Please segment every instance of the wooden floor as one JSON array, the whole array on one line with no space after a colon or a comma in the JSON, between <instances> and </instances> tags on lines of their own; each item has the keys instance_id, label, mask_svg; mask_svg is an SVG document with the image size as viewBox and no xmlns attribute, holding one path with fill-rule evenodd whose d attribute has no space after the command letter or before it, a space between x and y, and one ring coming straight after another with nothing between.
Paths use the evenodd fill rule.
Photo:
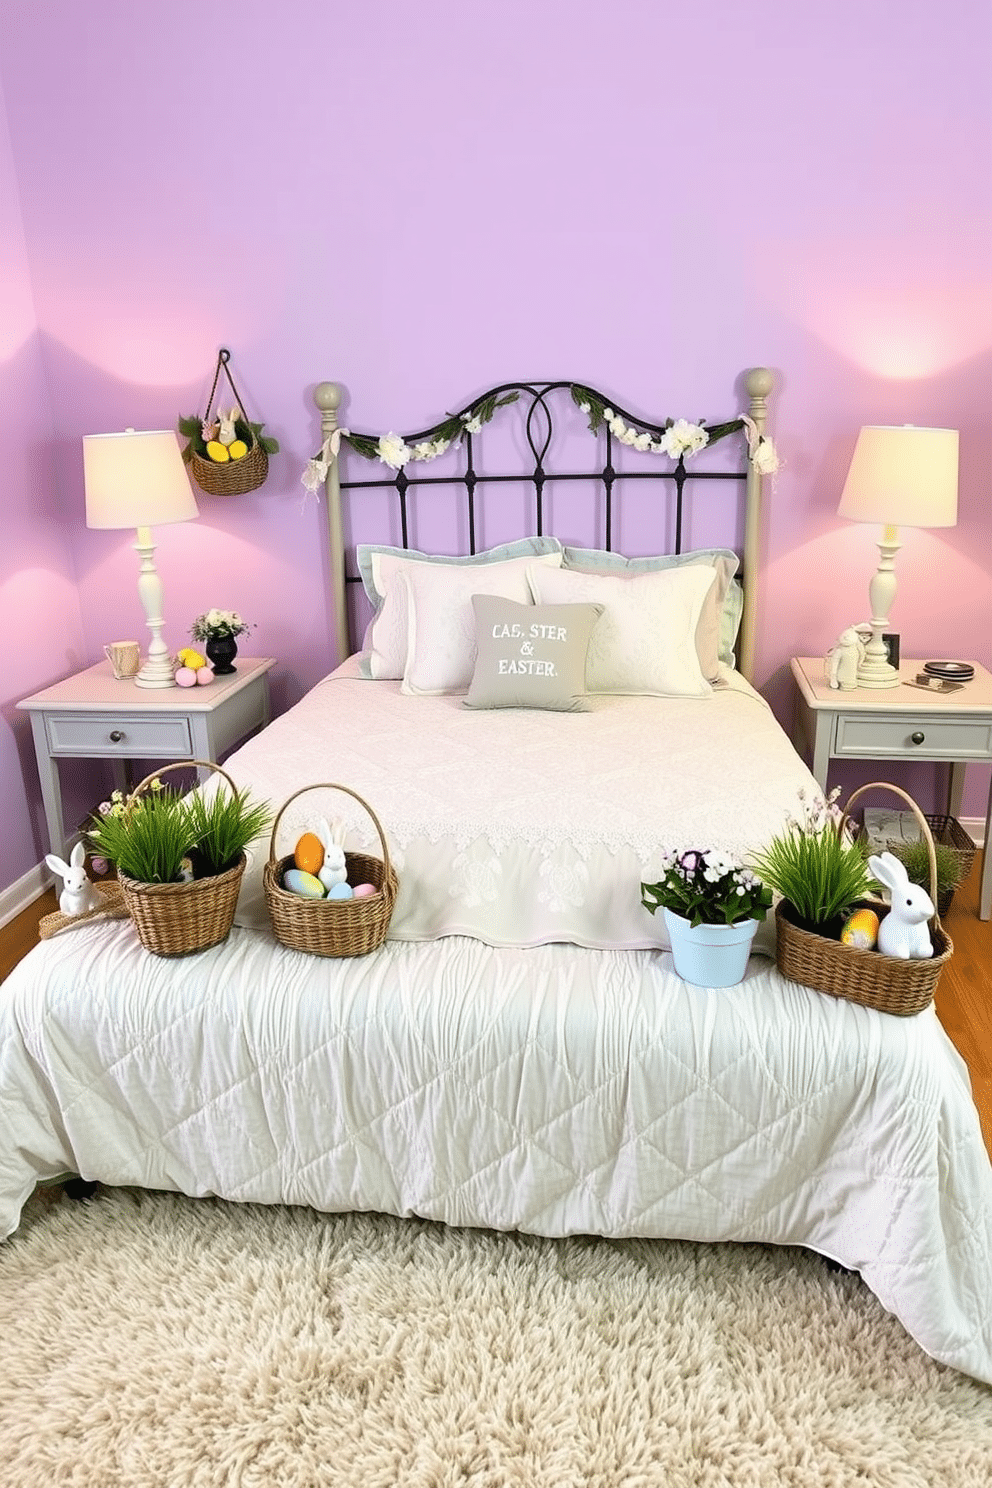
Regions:
<instances>
[{"instance_id":1,"label":"wooden floor","mask_svg":"<svg viewBox=\"0 0 992 1488\"><path fill-rule=\"evenodd\" d=\"M943 925L954 944L954 953L940 975L935 1000L938 1017L969 1067L973 1094L980 1118L986 1146L992 1156L992 921L978 920L979 882L983 855L978 852L968 881L957 891Z\"/></svg>"},{"instance_id":2,"label":"wooden floor","mask_svg":"<svg viewBox=\"0 0 992 1488\"><path fill-rule=\"evenodd\" d=\"M954 954L941 974L936 997L937 1014L968 1066L974 1098L979 1114L986 1145L992 1156L992 922L978 920L978 899L981 858L978 854L968 881L958 890L943 925L954 943ZM37 924L41 916L58 908L53 889L0 931L0 981L37 941Z\"/></svg>"}]
</instances>

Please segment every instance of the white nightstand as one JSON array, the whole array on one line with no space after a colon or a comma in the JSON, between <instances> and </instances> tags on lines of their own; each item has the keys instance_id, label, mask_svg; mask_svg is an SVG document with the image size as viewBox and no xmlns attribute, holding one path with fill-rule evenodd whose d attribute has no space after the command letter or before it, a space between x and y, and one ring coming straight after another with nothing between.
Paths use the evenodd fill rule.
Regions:
<instances>
[{"instance_id":1,"label":"white nightstand","mask_svg":"<svg viewBox=\"0 0 992 1488\"><path fill-rule=\"evenodd\" d=\"M959 816L966 763L992 761L992 674L975 662L975 678L953 694L939 695L906 684L922 670L922 661L904 661L900 667L901 685L887 689L834 690L828 685L823 658L793 658L790 665L798 686L796 720L796 747L809 749L812 773L825 790L830 759L944 761L952 765L947 808L948 815ZM992 853L989 848L992 825L992 794L990 790L980 891L980 918L992 917Z\"/></svg>"},{"instance_id":2,"label":"white nightstand","mask_svg":"<svg viewBox=\"0 0 992 1488\"><path fill-rule=\"evenodd\" d=\"M206 687L146 689L115 679L108 661L101 662L17 703L30 714L51 850L65 856L66 846L58 762L62 757L106 758L119 765L118 781L122 781L124 761L197 759L216 763L224 752L269 722L268 673L275 663L273 658L245 658L239 655L234 674L218 677Z\"/></svg>"}]
</instances>

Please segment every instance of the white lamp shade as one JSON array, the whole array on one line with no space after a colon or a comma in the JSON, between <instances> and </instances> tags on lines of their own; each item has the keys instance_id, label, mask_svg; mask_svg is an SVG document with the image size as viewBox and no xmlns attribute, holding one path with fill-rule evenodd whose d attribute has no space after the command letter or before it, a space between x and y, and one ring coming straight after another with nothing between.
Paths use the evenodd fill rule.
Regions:
<instances>
[{"instance_id":1,"label":"white lamp shade","mask_svg":"<svg viewBox=\"0 0 992 1488\"><path fill-rule=\"evenodd\" d=\"M114 528L149 527L188 520L198 516L198 510L183 460L176 434L170 430L144 432L129 430L119 433L83 436L84 473L87 526L91 528Z\"/></svg>"},{"instance_id":2,"label":"white lamp shade","mask_svg":"<svg viewBox=\"0 0 992 1488\"><path fill-rule=\"evenodd\" d=\"M955 526L957 519L958 466L958 430L901 426L865 426L860 431L838 509L839 515L855 520L893 526L938 527Z\"/></svg>"}]
</instances>

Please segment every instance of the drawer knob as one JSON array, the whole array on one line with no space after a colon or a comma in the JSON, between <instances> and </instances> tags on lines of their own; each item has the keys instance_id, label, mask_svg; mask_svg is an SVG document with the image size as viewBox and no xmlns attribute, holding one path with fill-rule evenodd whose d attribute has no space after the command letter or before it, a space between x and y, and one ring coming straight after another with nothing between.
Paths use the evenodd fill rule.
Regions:
<instances>
[{"instance_id":1,"label":"drawer knob","mask_svg":"<svg viewBox=\"0 0 992 1488\"><path fill-rule=\"evenodd\" d=\"M125 737L125 732L119 729L116 729L110 732L110 740L115 743L121 742Z\"/></svg>"},{"instance_id":2,"label":"drawer knob","mask_svg":"<svg viewBox=\"0 0 992 1488\"><path fill-rule=\"evenodd\" d=\"M915 745L919 745L923 743L925 739L925 734L921 731L914 731L911 736L911 742Z\"/></svg>"}]
</instances>

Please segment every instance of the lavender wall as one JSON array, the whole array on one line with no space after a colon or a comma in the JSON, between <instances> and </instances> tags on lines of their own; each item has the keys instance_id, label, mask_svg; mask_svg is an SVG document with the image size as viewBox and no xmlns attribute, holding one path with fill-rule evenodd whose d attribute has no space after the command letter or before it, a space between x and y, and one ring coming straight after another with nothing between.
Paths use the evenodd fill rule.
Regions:
<instances>
[{"instance_id":1,"label":"lavender wall","mask_svg":"<svg viewBox=\"0 0 992 1488\"><path fill-rule=\"evenodd\" d=\"M0 889L37 864L46 847L28 719L15 708L19 698L81 666L87 655L72 555L73 526L64 525L54 482L53 447L56 432L41 355L15 171L5 114L0 110L0 381L0 448L3 452L2 523L0 527L0 801Z\"/></svg>"},{"instance_id":2,"label":"lavender wall","mask_svg":"<svg viewBox=\"0 0 992 1488\"><path fill-rule=\"evenodd\" d=\"M233 605L257 622L252 648L279 657L275 705L286 706L326 669L332 656L320 512L301 505L300 469L317 442L311 386L327 376L345 383L356 428L423 427L458 400L506 377L586 377L645 411L714 419L734 410L739 371L758 362L778 370L773 425L785 461L766 512L758 681L782 717L789 715L788 655L823 652L843 625L864 617L876 534L836 518L836 504L859 425L868 421L949 424L962 430L960 525L945 533L906 532L894 618L907 655L957 654L991 662L988 479L992 453L989 419L992 105L984 76L992 35L989 7L949 0L935 46L930 8L919 0L841 0L828 9L772 0L757 11L708 0L689 7L658 0L568 3L368 0L347 8L309 0L228 6L179 0L155 9L109 0L94 8L55 0L6 12L0 61L48 397L37 364L6 444L27 518L7 590L51 565L51 545L75 565L79 612L69 582L70 640L27 637L10 697L99 654L104 639L142 627L129 537L84 529L79 436L88 431L164 426L204 405L218 344L231 346L244 399L284 445L262 492L228 501L203 497L199 522L157 533L173 643L201 607ZM0 877L10 883L42 854L33 765L7 719L0 766L17 848ZM930 769L896 776L931 805L944 777ZM964 812L983 816L989 773L972 769ZM56 484L37 489L28 460L52 467Z\"/></svg>"}]
</instances>

